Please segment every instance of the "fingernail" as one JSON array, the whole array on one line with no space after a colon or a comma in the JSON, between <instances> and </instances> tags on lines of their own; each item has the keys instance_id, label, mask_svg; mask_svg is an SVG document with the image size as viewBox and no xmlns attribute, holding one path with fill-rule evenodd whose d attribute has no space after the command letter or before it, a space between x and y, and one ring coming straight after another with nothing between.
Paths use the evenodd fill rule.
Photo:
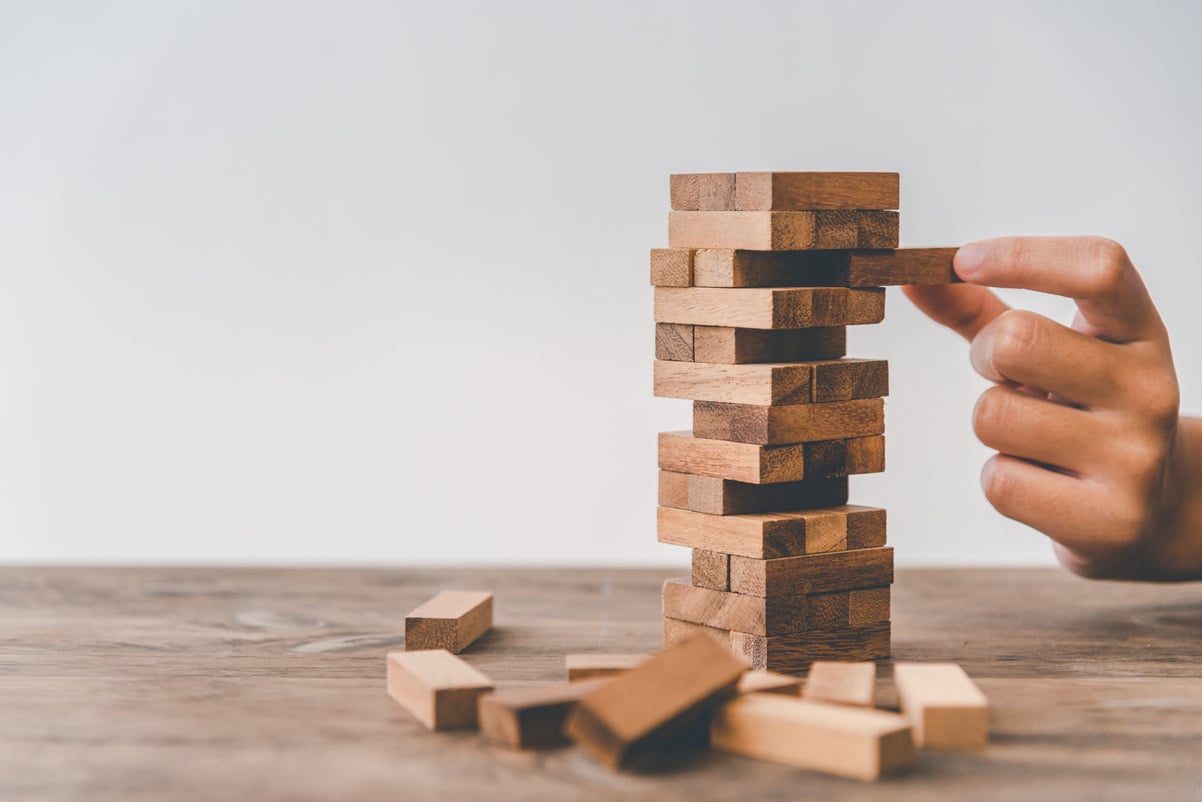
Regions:
<instances>
[{"instance_id":1,"label":"fingernail","mask_svg":"<svg viewBox=\"0 0 1202 802\"><path fill-rule=\"evenodd\" d=\"M985 247L980 243L971 243L960 247L954 257L954 271L962 278L968 278L978 273L985 258Z\"/></svg>"},{"instance_id":2,"label":"fingernail","mask_svg":"<svg viewBox=\"0 0 1202 802\"><path fill-rule=\"evenodd\" d=\"M983 493L987 494L991 477L996 467L996 459L990 458L983 465L980 475L980 486Z\"/></svg>"}]
</instances>

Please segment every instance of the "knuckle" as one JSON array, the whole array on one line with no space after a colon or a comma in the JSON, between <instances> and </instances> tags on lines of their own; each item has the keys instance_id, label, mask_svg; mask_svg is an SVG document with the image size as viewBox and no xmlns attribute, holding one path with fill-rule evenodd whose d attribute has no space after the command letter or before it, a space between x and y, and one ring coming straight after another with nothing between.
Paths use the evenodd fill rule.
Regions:
<instances>
[{"instance_id":1,"label":"knuckle","mask_svg":"<svg viewBox=\"0 0 1202 802\"><path fill-rule=\"evenodd\" d=\"M1086 239L1084 247L1091 267L1087 283L1090 294L1101 294L1121 287L1131 266L1130 260L1123 246L1112 240L1101 237L1091 237Z\"/></svg>"},{"instance_id":2,"label":"knuckle","mask_svg":"<svg viewBox=\"0 0 1202 802\"><path fill-rule=\"evenodd\" d=\"M1139 497L1129 494L1114 496L1107 508L1104 523L1100 526L1099 538L1112 548L1121 548L1133 546L1140 540L1148 513L1147 504Z\"/></svg>"},{"instance_id":3,"label":"knuckle","mask_svg":"<svg viewBox=\"0 0 1202 802\"><path fill-rule=\"evenodd\" d=\"M982 394L974 407L973 416L973 428L976 435L988 445L994 441L994 436L998 433L1006 430L1012 417L1011 402L1007 390L1000 387L991 387Z\"/></svg>"},{"instance_id":4,"label":"knuckle","mask_svg":"<svg viewBox=\"0 0 1202 802\"><path fill-rule=\"evenodd\" d=\"M1143 413L1147 416L1152 425L1159 431L1171 430L1175 426L1178 419L1180 406L1180 388L1174 376L1159 373L1145 378L1140 383L1140 401Z\"/></svg>"},{"instance_id":5,"label":"knuckle","mask_svg":"<svg viewBox=\"0 0 1202 802\"><path fill-rule=\"evenodd\" d=\"M1040 338L1042 319L1038 314L1023 310L1008 310L1000 315L994 323L995 327L991 355L994 366L1005 374L1006 369L1015 367L1030 359Z\"/></svg>"},{"instance_id":6,"label":"knuckle","mask_svg":"<svg viewBox=\"0 0 1202 802\"><path fill-rule=\"evenodd\" d=\"M1007 469L1006 464L995 457L986 464L986 475L983 482L983 491L986 498L992 506L1004 515L1008 515L1010 510L1015 508L1020 489L1013 473Z\"/></svg>"}]
</instances>

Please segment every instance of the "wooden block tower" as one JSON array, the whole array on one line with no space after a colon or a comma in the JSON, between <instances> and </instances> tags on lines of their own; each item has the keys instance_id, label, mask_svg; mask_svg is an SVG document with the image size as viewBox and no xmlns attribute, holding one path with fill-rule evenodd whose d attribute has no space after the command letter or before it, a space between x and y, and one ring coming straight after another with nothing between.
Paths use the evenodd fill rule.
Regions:
<instances>
[{"instance_id":1,"label":"wooden block tower","mask_svg":"<svg viewBox=\"0 0 1202 802\"><path fill-rule=\"evenodd\" d=\"M650 252L656 334L655 395L693 400L693 430L660 434L658 540L692 548L691 582L667 582L663 590L664 645L698 631L709 632L757 668L802 673L816 660L875 660L891 654L890 589L893 579L893 551L887 545L884 509L848 504L848 475L884 471L884 398L888 393L888 367L885 360L846 358L847 327L883 321L886 285L954 282L953 248L898 249L899 176L895 173L720 173L672 175L668 247Z\"/></svg>"}]
</instances>

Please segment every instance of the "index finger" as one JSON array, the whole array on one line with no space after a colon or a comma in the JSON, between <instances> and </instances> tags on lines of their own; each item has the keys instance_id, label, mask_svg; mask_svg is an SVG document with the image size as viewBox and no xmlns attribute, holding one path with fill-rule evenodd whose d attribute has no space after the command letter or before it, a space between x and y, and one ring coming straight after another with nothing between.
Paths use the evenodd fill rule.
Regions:
<instances>
[{"instance_id":1,"label":"index finger","mask_svg":"<svg viewBox=\"0 0 1202 802\"><path fill-rule=\"evenodd\" d=\"M1091 335L1116 343L1165 338L1163 324L1142 280L1122 247L1113 241L1098 237L1025 237L982 240L962 246L954 257L954 270L967 283L996 287L1029 289L1075 299Z\"/></svg>"}]
</instances>

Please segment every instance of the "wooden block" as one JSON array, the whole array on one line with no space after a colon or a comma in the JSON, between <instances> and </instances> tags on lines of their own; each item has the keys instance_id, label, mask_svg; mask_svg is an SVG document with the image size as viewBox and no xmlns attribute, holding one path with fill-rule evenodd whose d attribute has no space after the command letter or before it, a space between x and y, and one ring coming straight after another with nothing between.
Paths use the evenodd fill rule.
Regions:
<instances>
[{"instance_id":1,"label":"wooden block","mask_svg":"<svg viewBox=\"0 0 1202 802\"><path fill-rule=\"evenodd\" d=\"M856 438L845 441L846 445L845 454L846 473L850 475L884 472L886 466L885 455L885 436ZM865 546L853 546L853 548L861 548Z\"/></svg>"},{"instance_id":2,"label":"wooden block","mask_svg":"<svg viewBox=\"0 0 1202 802\"><path fill-rule=\"evenodd\" d=\"M875 704L876 664L872 662L851 662L817 661L810 668L802 694L803 698L812 701L872 708Z\"/></svg>"},{"instance_id":3,"label":"wooden block","mask_svg":"<svg viewBox=\"0 0 1202 802\"><path fill-rule=\"evenodd\" d=\"M694 326L685 324L655 323L656 336L655 355L657 360L672 360L688 362L694 360Z\"/></svg>"},{"instance_id":4,"label":"wooden block","mask_svg":"<svg viewBox=\"0 0 1202 802\"><path fill-rule=\"evenodd\" d=\"M862 437L882 434L884 430L884 406L881 398L814 404L797 404L782 406L767 406L700 401L694 403L693 432L695 437L767 445L777 445Z\"/></svg>"},{"instance_id":5,"label":"wooden block","mask_svg":"<svg viewBox=\"0 0 1202 802\"><path fill-rule=\"evenodd\" d=\"M571 682L616 676L640 665L649 659L649 655L643 654L569 654L564 657L567 671L567 680Z\"/></svg>"},{"instance_id":6,"label":"wooden block","mask_svg":"<svg viewBox=\"0 0 1202 802\"><path fill-rule=\"evenodd\" d=\"M862 517L863 522L857 521L863 528L874 527L884 531L885 517L880 509L850 505L780 513L753 513L734 515L715 515L668 507L659 507L657 513L657 531L659 542L757 559L765 559L836 551L846 548L849 521Z\"/></svg>"},{"instance_id":7,"label":"wooden block","mask_svg":"<svg viewBox=\"0 0 1202 802\"><path fill-rule=\"evenodd\" d=\"M735 177L735 208L739 210L830 210L897 209L900 204L898 173L882 172L740 172Z\"/></svg>"},{"instance_id":8,"label":"wooden block","mask_svg":"<svg viewBox=\"0 0 1202 802\"><path fill-rule=\"evenodd\" d=\"M656 396L762 405L809 403L811 396L811 377L813 373L813 363L784 364L713 364L689 362L655 361L654 366L653 391Z\"/></svg>"},{"instance_id":9,"label":"wooden block","mask_svg":"<svg viewBox=\"0 0 1202 802\"><path fill-rule=\"evenodd\" d=\"M448 590L441 592L409 613L405 619L405 649L409 651L443 649L455 653L459 653L491 628L493 620L493 596L489 592Z\"/></svg>"},{"instance_id":10,"label":"wooden block","mask_svg":"<svg viewBox=\"0 0 1202 802\"><path fill-rule=\"evenodd\" d=\"M659 435L659 467L664 470L720 478L755 484L767 484L829 478L848 475L849 468L855 468L854 473L865 473L883 470L883 445L857 445L856 439L825 441L778 446L766 446L693 437L690 432L666 432ZM848 457L853 449L857 457L849 462Z\"/></svg>"},{"instance_id":11,"label":"wooden block","mask_svg":"<svg viewBox=\"0 0 1202 802\"><path fill-rule=\"evenodd\" d=\"M845 358L845 359L817 361L810 363L812 371L810 402L823 403L875 398L889 395L888 364L886 360ZM726 399L696 399L721 401ZM799 402L780 401L781 404Z\"/></svg>"},{"instance_id":12,"label":"wooden block","mask_svg":"<svg viewBox=\"0 0 1202 802\"><path fill-rule=\"evenodd\" d=\"M953 283L961 281L953 270L952 261L958 248L910 248L855 252L849 254L846 272L846 285L855 287L905 285L923 285Z\"/></svg>"},{"instance_id":13,"label":"wooden block","mask_svg":"<svg viewBox=\"0 0 1202 802\"><path fill-rule=\"evenodd\" d=\"M747 667L713 638L700 634L671 646L639 666L613 679L586 696L569 717L566 728L569 737L605 765L616 769L635 761L648 750L679 736L691 726L704 722L715 707L733 694L736 684Z\"/></svg>"},{"instance_id":14,"label":"wooden block","mask_svg":"<svg viewBox=\"0 0 1202 802\"><path fill-rule=\"evenodd\" d=\"M660 471L658 478L658 502L660 506L689 509L689 475L670 471Z\"/></svg>"},{"instance_id":15,"label":"wooden block","mask_svg":"<svg viewBox=\"0 0 1202 802\"><path fill-rule=\"evenodd\" d=\"M893 211L860 210L856 211L674 211L669 213L669 246L675 248L752 250L767 251L827 249L896 249L898 244L898 213Z\"/></svg>"},{"instance_id":16,"label":"wooden block","mask_svg":"<svg viewBox=\"0 0 1202 802\"><path fill-rule=\"evenodd\" d=\"M700 210L700 185L699 174L672 174L670 178L670 205L672 210Z\"/></svg>"},{"instance_id":17,"label":"wooden block","mask_svg":"<svg viewBox=\"0 0 1202 802\"><path fill-rule=\"evenodd\" d=\"M913 765L914 747L910 724L900 715L879 711L833 706L775 694L749 694L722 705L715 713L711 726L711 744L715 750L866 781L902 771Z\"/></svg>"},{"instance_id":18,"label":"wooden block","mask_svg":"<svg viewBox=\"0 0 1202 802\"><path fill-rule=\"evenodd\" d=\"M887 516L885 509L868 507L859 507L857 515L849 515L847 522L847 549L864 549L884 546L886 542Z\"/></svg>"},{"instance_id":19,"label":"wooden block","mask_svg":"<svg viewBox=\"0 0 1202 802\"><path fill-rule=\"evenodd\" d=\"M728 590L729 586L729 555L724 553L709 551L693 548L692 554L691 583L697 587L723 591Z\"/></svg>"},{"instance_id":20,"label":"wooden block","mask_svg":"<svg viewBox=\"0 0 1202 802\"><path fill-rule=\"evenodd\" d=\"M477 701L479 696L493 689L493 683L489 678L447 650L393 652L387 655L387 693L430 730L474 729L477 725Z\"/></svg>"},{"instance_id":21,"label":"wooden block","mask_svg":"<svg viewBox=\"0 0 1202 802\"><path fill-rule=\"evenodd\" d=\"M956 283L960 281L951 265L957 248L908 248L855 251L840 250L782 251L759 251L728 249L699 249L693 252L693 286L724 288L815 287L821 286L863 288L903 285Z\"/></svg>"},{"instance_id":22,"label":"wooden block","mask_svg":"<svg viewBox=\"0 0 1202 802\"><path fill-rule=\"evenodd\" d=\"M699 287L654 287L654 316L656 321L695 325L773 330L869 324L880 323L884 316L883 290L828 287L724 289Z\"/></svg>"},{"instance_id":23,"label":"wooden block","mask_svg":"<svg viewBox=\"0 0 1202 802\"><path fill-rule=\"evenodd\" d=\"M663 471L660 477L660 505L714 515L725 515L770 512L786 512L844 505L848 499L848 483L846 477L762 485L704 476L697 476Z\"/></svg>"},{"instance_id":24,"label":"wooden block","mask_svg":"<svg viewBox=\"0 0 1202 802\"><path fill-rule=\"evenodd\" d=\"M751 596L690 585L678 580L668 580L664 585L662 597L663 615L671 619L689 622L724 631L764 635L784 635L820 630L845 629L852 625L851 618L854 609L857 626L887 622L889 618L889 608L864 608L861 600L852 598L852 594L860 591L842 591L818 594L765 597ZM882 617L869 620L871 612L878 612Z\"/></svg>"},{"instance_id":25,"label":"wooden block","mask_svg":"<svg viewBox=\"0 0 1202 802\"><path fill-rule=\"evenodd\" d=\"M891 589L887 586L882 587L849 591L849 609L847 622L848 626L860 626L871 623L891 620Z\"/></svg>"},{"instance_id":26,"label":"wooden block","mask_svg":"<svg viewBox=\"0 0 1202 802\"><path fill-rule=\"evenodd\" d=\"M650 283L655 286L689 287L693 284L693 251L688 249L652 249L650 253Z\"/></svg>"},{"instance_id":27,"label":"wooden block","mask_svg":"<svg viewBox=\"0 0 1202 802\"><path fill-rule=\"evenodd\" d=\"M925 748L959 750L983 749L988 738L988 704L984 695L959 665L951 663L899 663L894 666L894 681L902 709L913 727L917 744Z\"/></svg>"},{"instance_id":28,"label":"wooden block","mask_svg":"<svg viewBox=\"0 0 1202 802\"><path fill-rule=\"evenodd\" d=\"M703 634L712 638L729 651L729 632L700 624L664 617L663 622L663 644L665 648L682 642L699 634Z\"/></svg>"},{"instance_id":29,"label":"wooden block","mask_svg":"<svg viewBox=\"0 0 1202 802\"><path fill-rule=\"evenodd\" d=\"M736 177L734 173L708 173L697 175L699 198L698 210L719 211L731 211L735 209Z\"/></svg>"},{"instance_id":30,"label":"wooden block","mask_svg":"<svg viewBox=\"0 0 1202 802\"><path fill-rule=\"evenodd\" d=\"M515 749L545 748L569 742L563 732L564 722L581 699L604 683L603 679L543 686L509 688L482 695L478 701L478 713L480 732L488 739Z\"/></svg>"},{"instance_id":31,"label":"wooden block","mask_svg":"<svg viewBox=\"0 0 1202 802\"><path fill-rule=\"evenodd\" d=\"M737 694L758 693L773 693L796 697L800 694L802 683L800 678L776 672L761 669L746 672L741 678L736 688Z\"/></svg>"},{"instance_id":32,"label":"wooden block","mask_svg":"<svg viewBox=\"0 0 1202 802\"><path fill-rule=\"evenodd\" d=\"M693 329L693 355L696 362L731 364L775 362L793 362L840 358L846 353L846 327L817 327L806 329L787 329L771 330L728 327L698 326Z\"/></svg>"},{"instance_id":33,"label":"wooden block","mask_svg":"<svg viewBox=\"0 0 1202 802\"><path fill-rule=\"evenodd\" d=\"M831 592L879 587L893 584L893 550L890 546L770 559L756 559L740 556L731 556L730 585L733 592L766 597Z\"/></svg>"},{"instance_id":34,"label":"wooden block","mask_svg":"<svg viewBox=\"0 0 1202 802\"><path fill-rule=\"evenodd\" d=\"M815 662L834 660L859 661L882 659L888 657L891 651L891 622L881 622L858 627L832 628L785 635L767 636L731 631L730 636L730 648L756 668L763 668L789 673L803 672Z\"/></svg>"}]
</instances>

